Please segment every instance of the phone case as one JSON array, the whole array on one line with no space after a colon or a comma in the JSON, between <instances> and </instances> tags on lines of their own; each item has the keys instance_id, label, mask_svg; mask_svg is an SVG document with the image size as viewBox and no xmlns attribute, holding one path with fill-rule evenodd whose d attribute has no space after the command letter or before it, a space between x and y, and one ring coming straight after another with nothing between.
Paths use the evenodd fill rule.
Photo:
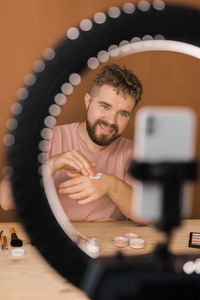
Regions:
<instances>
[{"instance_id":1,"label":"phone case","mask_svg":"<svg viewBox=\"0 0 200 300\"><path fill-rule=\"evenodd\" d=\"M195 150L196 120L195 114L191 109L184 107L159 107L147 106L140 109L137 113L135 119L135 128L134 139L135 145L134 160L153 163L153 162L170 161L168 162L189 161L194 159ZM158 222L162 216L162 201L163 193L161 184L151 182L145 183L135 180L133 188L133 213L136 218L142 221ZM192 192L191 184L185 183L183 187L182 206L181 213L183 217L187 217L190 213Z\"/></svg>"}]
</instances>

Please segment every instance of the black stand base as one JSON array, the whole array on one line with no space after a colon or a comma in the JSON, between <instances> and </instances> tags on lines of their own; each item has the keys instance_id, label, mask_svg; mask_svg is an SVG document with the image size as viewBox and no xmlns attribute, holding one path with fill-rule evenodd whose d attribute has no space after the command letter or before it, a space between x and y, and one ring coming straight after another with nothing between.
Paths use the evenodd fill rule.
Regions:
<instances>
[{"instance_id":1,"label":"black stand base","mask_svg":"<svg viewBox=\"0 0 200 300\"><path fill-rule=\"evenodd\" d=\"M165 245L158 245L153 253L141 256L124 256L120 253L114 257L103 257L96 260L92 260L80 287L88 294L89 298L96 300L145 300L153 296L153 299L158 300L156 299L168 300L175 295L185 298L186 297L190 298L192 293L194 292L200 293L200 276L194 273L190 275L183 273L183 264L188 261L197 259L199 257L192 255L183 255L175 256L169 253Z\"/></svg>"}]
</instances>

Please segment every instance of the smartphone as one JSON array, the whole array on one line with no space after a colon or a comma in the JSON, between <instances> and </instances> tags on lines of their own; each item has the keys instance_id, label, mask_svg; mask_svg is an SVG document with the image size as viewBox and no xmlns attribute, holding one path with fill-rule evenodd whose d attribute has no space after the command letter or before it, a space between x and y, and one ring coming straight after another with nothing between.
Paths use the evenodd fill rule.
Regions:
<instances>
[{"instance_id":1,"label":"smartphone","mask_svg":"<svg viewBox=\"0 0 200 300\"><path fill-rule=\"evenodd\" d=\"M156 162L167 162L190 161L194 159L196 146L195 142L196 132L196 115L192 109L185 107L151 106L144 106L136 114L135 121L134 144L135 145L134 156L134 160L138 161L151 163ZM143 182L135 179L133 187L133 213L136 218L142 221L155 223L160 221L162 217L162 205L163 193L161 184L154 182ZM181 217L186 218L190 216L192 204L192 184L187 182L183 186L181 204Z\"/></svg>"}]
</instances>

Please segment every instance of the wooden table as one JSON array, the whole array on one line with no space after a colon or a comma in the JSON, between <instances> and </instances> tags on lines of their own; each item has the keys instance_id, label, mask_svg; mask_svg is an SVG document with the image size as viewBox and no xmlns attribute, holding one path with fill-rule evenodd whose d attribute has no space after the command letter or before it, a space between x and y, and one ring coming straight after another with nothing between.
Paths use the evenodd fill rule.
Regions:
<instances>
[{"instance_id":1,"label":"wooden table","mask_svg":"<svg viewBox=\"0 0 200 300\"><path fill-rule=\"evenodd\" d=\"M19 259L14 259L10 253L11 247L8 245L8 250L0 251L0 300L38 300L43 299L54 300L71 299L69 300L89 299L82 291L75 287L62 277L50 266L46 262L40 255L35 247L31 245L27 236L22 227L19 223L0 223L0 230L3 230L8 239L9 245L10 237L9 229L14 226L19 237L23 239L25 252L24 256ZM74 225L80 232L89 237L95 237L99 238L101 247L100 246L101 255L112 255L119 250L112 245L112 240L113 236L120 235L130 232L138 233L140 237L145 239L146 245L144 249L140 250L134 250L130 248L123 249L123 252L128 255L137 255L147 253L152 251L156 244L164 239L163 234L151 226L137 226L130 222L73 222ZM188 220L183 222L182 226L174 232L174 236L172 240L171 249L172 253L184 253L199 254L200 258L200 249L188 248L188 242L189 232L194 231L200 232L200 220Z\"/></svg>"}]
</instances>

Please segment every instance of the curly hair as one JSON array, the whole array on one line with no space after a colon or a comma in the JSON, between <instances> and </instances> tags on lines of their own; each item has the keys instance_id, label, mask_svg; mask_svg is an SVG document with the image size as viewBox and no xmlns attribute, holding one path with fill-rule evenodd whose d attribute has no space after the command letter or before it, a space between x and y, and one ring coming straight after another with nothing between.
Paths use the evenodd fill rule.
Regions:
<instances>
[{"instance_id":1,"label":"curly hair","mask_svg":"<svg viewBox=\"0 0 200 300\"><path fill-rule=\"evenodd\" d=\"M120 67L119 65L115 64L111 64L104 67L103 67L101 71L97 74L92 83L90 91L95 87L100 87L106 84L111 86L115 88L119 94L121 91L123 94L131 96L135 101L135 107L137 104L141 99L141 97L143 90L142 84L135 74L133 74L132 70L129 70L125 67Z\"/></svg>"}]
</instances>

